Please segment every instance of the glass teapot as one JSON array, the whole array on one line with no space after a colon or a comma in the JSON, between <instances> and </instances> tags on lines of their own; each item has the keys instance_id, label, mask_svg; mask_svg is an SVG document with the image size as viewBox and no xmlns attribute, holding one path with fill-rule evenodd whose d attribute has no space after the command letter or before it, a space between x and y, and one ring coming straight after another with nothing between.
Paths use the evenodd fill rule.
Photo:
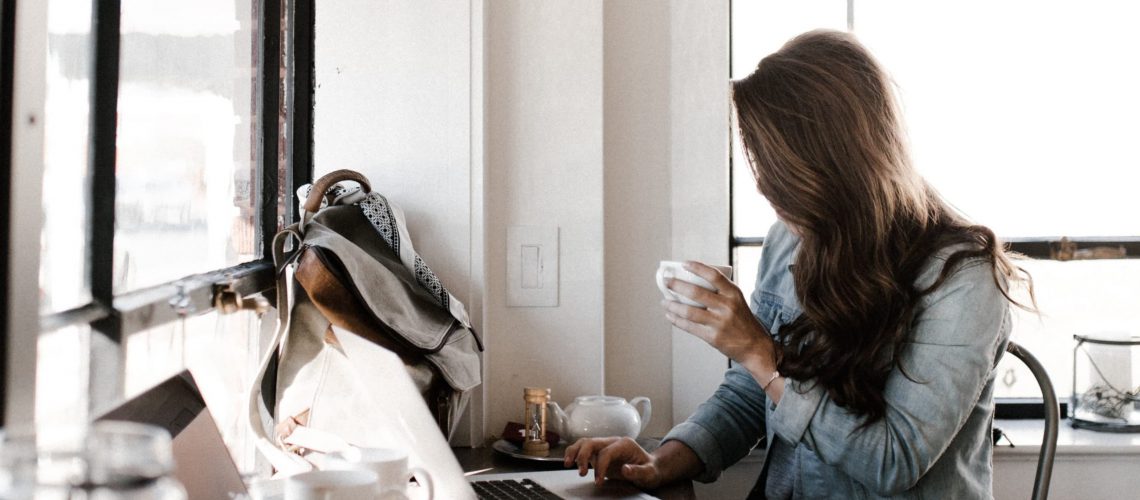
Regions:
<instances>
[{"instance_id":1,"label":"glass teapot","mask_svg":"<svg viewBox=\"0 0 1140 500\"><path fill-rule=\"evenodd\" d=\"M651 401L645 397L636 397L628 402L623 398L614 396L592 395L578 397L564 410L554 401L548 402L548 412L552 417L553 429L569 442L573 442L582 437L605 437L612 436L637 438L651 420Z\"/></svg>"}]
</instances>

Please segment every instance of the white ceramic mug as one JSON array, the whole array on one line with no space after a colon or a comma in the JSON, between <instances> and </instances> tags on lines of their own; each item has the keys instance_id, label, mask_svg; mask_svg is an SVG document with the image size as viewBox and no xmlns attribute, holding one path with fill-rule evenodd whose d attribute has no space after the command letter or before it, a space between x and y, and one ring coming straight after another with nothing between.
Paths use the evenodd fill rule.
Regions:
<instances>
[{"instance_id":1,"label":"white ceramic mug","mask_svg":"<svg viewBox=\"0 0 1140 500\"><path fill-rule=\"evenodd\" d=\"M375 472L367 470L320 470L301 473L287 477L285 484L285 500L356 500L376 498L377 481L378 477Z\"/></svg>"},{"instance_id":2,"label":"white ceramic mug","mask_svg":"<svg viewBox=\"0 0 1140 500\"><path fill-rule=\"evenodd\" d=\"M715 287L706 280L684 268L684 263L679 261L661 261L656 273L656 284L666 299L679 302L696 307L703 307L705 306L669 289L666 285L666 280L671 278L688 282L715 292ZM709 265L731 280L732 268L728 266Z\"/></svg>"},{"instance_id":3,"label":"white ceramic mug","mask_svg":"<svg viewBox=\"0 0 1140 500\"><path fill-rule=\"evenodd\" d=\"M251 480L248 485L248 495L251 500L282 500L284 497L284 490L288 477L282 477L278 478L256 478Z\"/></svg>"},{"instance_id":4,"label":"white ceramic mug","mask_svg":"<svg viewBox=\"0 0 1140 500\"><path fill-rule=\"evenodd\" d=\"M329 453L324 460L324 470L358 470L371 471L378 476L376 491L380 498L407 498L409 480L414 476L423 489L425 496L415 495L429 500L433 498L434 492L433 478L427 470L419 467L408 469L408 454L404 451L392 448L351 448L346 450Z\"/></svg>"}]
</instances>

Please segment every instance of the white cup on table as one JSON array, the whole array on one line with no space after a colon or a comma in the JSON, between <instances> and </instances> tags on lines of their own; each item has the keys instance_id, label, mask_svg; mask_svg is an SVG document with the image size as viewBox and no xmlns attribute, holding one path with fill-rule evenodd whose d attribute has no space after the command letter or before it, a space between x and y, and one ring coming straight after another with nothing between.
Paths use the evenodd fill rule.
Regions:
<instances>
[{"instance_id":1,"label":"white cup on table","mask_svg":"<svg viewBox=\"0 0 1140 500\"><path fill-rule=\"evenodd\" d=\"M387 499L398 499L409 498L409 481L413 476L421 486L423 493L416 493L414 497L432 500L434 493L433 478L427 470L419 467L408 468L408 454L402 450L391 448L354 448L330 453L326 456L323 464L325 470L368 471L376 474L378 479L375 489L378 498Z\"/></svg>"},{"instance_id":2,"label":"white cup on table","mask_svg":"<svg viewBox=\"0 0 1140 500\"><path fill-rule=\"evenodd\" d=\"M302 473L287 477L285 484L285 500L357 500L377 498L377 487L378 477L376 473L368 470L316 470Z\"/></svg>"},{"instance_id":3,"label":"white cup on table","mask_svg":"<svg viewBox=\"0 0 1140 500\"><path fill-rule=\"evenodd\" d=\"M656 273L656 283L661 292L666 299L697 307L704 307L704 305L690 299L668 288L666 281L670 278L688 282L711 291L716 291L716 287L703 278L685 269L682 261L661 261ZM731 279L732 273L732 268L728 266L710 265L727 278Z\"/></svg>"}]
</instances>

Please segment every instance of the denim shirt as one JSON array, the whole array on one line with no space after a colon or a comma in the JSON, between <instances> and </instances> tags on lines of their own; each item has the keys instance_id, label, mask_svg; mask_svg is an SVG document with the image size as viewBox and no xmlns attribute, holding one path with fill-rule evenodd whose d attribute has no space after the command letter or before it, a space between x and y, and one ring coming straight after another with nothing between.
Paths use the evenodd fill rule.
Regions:
<instances>
[{"instance_id":1,"label":"denim shirt","mask_svg":"<svg viewBox=\"0 0 1140 500\"><path fill-rule=\"evenodd\" d=\"M785 379L785 389L779 404L771 404L750 373L737 363L728 370L718 390L685 422L674 428L663 440L679 440L691 448L705 465L700 481L715 481L721 471L744 457L761 437L792 447L782 468L792 473L793 498L944 498L967 499L992 497L992 428L995 368L1005 348L1010 330L1009 304L995 284L991 268L982 259L963 262L940 287L921 299L918 312L899 359L910 379L895 368L885 386L886 417L865 428L859 428L865 419L832 402L824 389L808 381ZM800 242L783 223L776 223L767 236L751 304L752 311L769 333L777 337L782 326L791 322L801 313L790 269ZM915 284L922 286L934 283L951 249L944 249L930 259Z\"/></svg>"}]
</instances>

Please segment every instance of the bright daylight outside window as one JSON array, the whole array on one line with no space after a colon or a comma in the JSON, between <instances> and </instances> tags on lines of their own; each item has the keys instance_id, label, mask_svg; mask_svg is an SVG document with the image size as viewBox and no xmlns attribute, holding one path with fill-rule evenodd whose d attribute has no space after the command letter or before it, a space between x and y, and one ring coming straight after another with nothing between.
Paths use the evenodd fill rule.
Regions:
<instances>
[{"instance_id":1,"label":"bright daylight outside window","mask_svg":"<svg viewBox=\"0 0 1140 500\"><path fill-rule=\"evenodd\" d=\"M1054 241L1063 236L1126 239L1140 236L1140 216L1134 202L1140 180L1140 152L1134 146L1140 131L1140 67L1130 61L1140 60L1140 33L1134 29L1140 6L1133 2L1044 3L1027 0L996 2L973 0L945 3L854 0L850 6L851 28L895 80L910 138L912 159L928 181L973 221L989 226L1003 239ZM1072 383L1073 334L1116 332L1140 336L1140 259L1076 261L1024 260L1018 263L1033 275L1041 315L1015 311L1013 338L1045 364L1061 401L1067 401ZM776 50L793 35L815 28L848 29L848 1L836 0L789 2L733 0L732 4L731 49L733 78L747 76L763 56ZM775 216L752 182L748 166L734 138L732 169L733 240L762 238ZM999 368L996 397L1039 397L1039 389L1027 369L1007 357ZM761 248L744 244L733 249L744 291L750 292ZM1140 365L1132 363L1132 381L1140 381Z\"/></svg>"},{"instance_id":2,"label":"bright daylight outside window","mask_svg":"<svg viewBox=\"0 0 1140 500\"><path fill-rule=\"evenodd\" d=\"M121 4L113 284L116 297L191 275L225 268L261 258L259 199L261 107L260 17L257 0L160 1L123 0ZM88 140L92 63L91 0L48 0L48 37L41 282L41 314L52 314L79 307L92 299L88 270ZM243 391L258 354L259 317L253 313L196 315L188 310L183 319L123 336L124 395L132 396L186 367L190 368L228 442L241 441L244 427L238 417ZM84 324L43 332L39 341L37 423L66 424L86 420L90 411L86 385L91 328Z\"/></svg>"}]
</instances>

